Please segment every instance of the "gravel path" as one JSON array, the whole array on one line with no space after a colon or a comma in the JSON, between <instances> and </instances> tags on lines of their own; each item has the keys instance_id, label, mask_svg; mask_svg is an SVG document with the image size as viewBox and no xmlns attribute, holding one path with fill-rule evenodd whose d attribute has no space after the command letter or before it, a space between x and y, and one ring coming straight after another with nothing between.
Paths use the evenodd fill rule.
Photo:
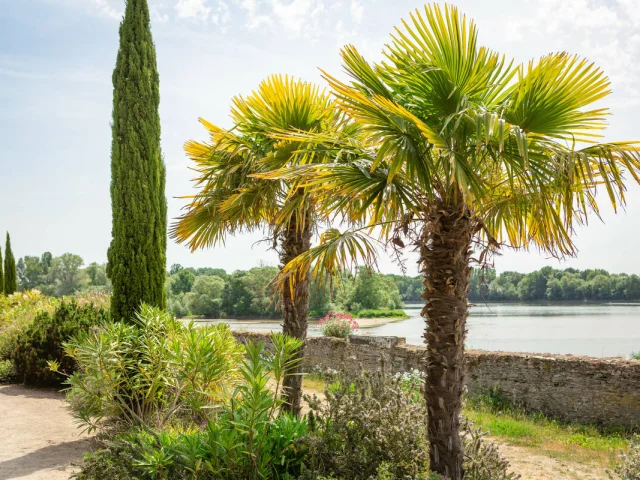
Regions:
<instances>
[{"instance_id":1,"label":"gravel path","mask_svg":"<svg viewBox=\"0 0 640 480\"><path fill-rule=\"evenodd\" d=\"M80 433L68 411L62 394L50 389L32 389L16 385L0 386L0 480L26 479L33 480L67 480L74 469L71 464L81 462L84 452L91 449L91 437Z\"/></svg>"}]
</instances>

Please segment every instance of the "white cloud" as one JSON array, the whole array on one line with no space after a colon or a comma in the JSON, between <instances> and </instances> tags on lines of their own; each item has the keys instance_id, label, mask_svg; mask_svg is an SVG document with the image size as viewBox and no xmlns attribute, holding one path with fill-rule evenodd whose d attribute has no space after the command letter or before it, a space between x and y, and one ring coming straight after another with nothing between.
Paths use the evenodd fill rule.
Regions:
<instances>
[{"instance_id":1,"label":"white cloud","mask_svg":"<svg viewBox=\"0 0 640 480\"><path fill-rule=\"evenodd\" d=\"M640 89L636 81L640 74L640 2L636 0L540 0L527 18L515 17L508 20L505 36L508 41L517 42L542 42L546 45L551 45L554 50L567 50L580 52L601 67L610 78L613 90L624 94L626 105L640 103Z\"/></svg>"},{"instance_id":2,"label":"white cloud","mask_svg":"<svg viewBox=\"0 0 640 480\"><path fill-rule=\"evenodd\" d=\"M311 0L292 0L294 1L271 0L271 5L275 16L278 20L281 26L290 31L297 34L304 33L305 36L315 36L315 32L311 30L317 27L317 21L319 17L325 10L323 2Z\"/></svg>"},{"instance_id":3,"label":"white cloud","mask_svg":"<svg viewBox=\"0 0 640 480\"><path fill-rule=\"evenodd\" d=\"M229 7L227 3L223 1L219 1L214 11L211 15L211 20L215 25L224 27L225 25L229 23L231 16Z\"/></svg>"},{"instance_id":4,"label":"white cloud","mask_svg":"<svg viewBox=\"0 0 640 480\"><path fill-rule=\"evenodd\" d=\"M354 19L356 23L360 23L362 19L364 11L364 7L360 1L358 0L352 0L350 8L351 14Z\"/></svg>"},{"instance_id":5,"label":"white cloud","mask_svg":"<svg viewBox=\"0 0 640 480\"><path fill-rule=\"evenodd\" d=\"M207 5L207 0L177 0L177 3L175 7L179 18L197 18L206 21L213 9Z\"/></svg>"},{"instance_id":6,"label":"white cloud","mask_svg":"<svg viewBox=\"0 0 640 480\"><path fill-rule=\"evenodd\" d=\"M100 14L109 18L120 20L122 17L123 11L119 11L107 0L94 0L95 5L97 9Z\"/></svg>"},{"instance_id":7,"label":"white cloud","mask_svg":"<svg viewBox=\"0 0 640 480\"><path fill-rule=\"evenodd\" d=\"M166 13L162 13L159 7L155 5L153 5L150 9L151 16L153 24L154 23L166 24L169 20L169 15Z\"/></svg>"},{"instance_id":8,"label":"white cloud","mask_svg":"<svg viewBox=\"0 0 640 480\"><path fill-rule=\"evenodd\" d=\"M273 25L273 21L271 16L263 13L257 0L243 0L240 4L241 8L245 10L247 14L247 20L246 27L250 29L255 29L263 25Z\"/></svg>"}]
</instances>

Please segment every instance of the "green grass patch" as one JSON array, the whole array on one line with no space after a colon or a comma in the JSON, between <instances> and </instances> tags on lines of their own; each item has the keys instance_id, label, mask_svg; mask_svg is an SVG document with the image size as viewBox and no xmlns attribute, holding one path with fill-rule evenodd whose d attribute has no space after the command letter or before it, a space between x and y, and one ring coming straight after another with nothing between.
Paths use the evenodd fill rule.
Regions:
<instances>
[{"instance_id":1,"label":"green grass patch","mask_svg":"<svg viewBox=\"0 0 640 480\"><path fill-rule=\"evenodd\" d=\"M548 418L540 413L531 413L506 402L495 393L468 399L464 414L471 420L493 436L516 445L534 447L552 458L571 458L589 463L595 463L611 469L615 464L618 454L628 448L631 433L622 429L600 429L595 426L561 422Z\"/></svg>"},{"instance_id":2,"label":"green grass patch","mask_svg":"<svg viewBox=\"0 0 640 480\"><path fill-rule=\"evenodd\" d=\"M402 309L364 309L357 312L352 313L354 318L410 318Z\"/></svg>"}]
</instances>

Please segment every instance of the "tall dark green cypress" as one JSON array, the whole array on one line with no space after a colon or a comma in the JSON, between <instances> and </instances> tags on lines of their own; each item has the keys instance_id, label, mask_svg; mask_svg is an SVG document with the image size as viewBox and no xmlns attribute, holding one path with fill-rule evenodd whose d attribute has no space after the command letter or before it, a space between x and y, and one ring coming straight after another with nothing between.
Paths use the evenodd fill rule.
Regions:
<instances>
[{"instance_id":1,"label":"tall dark green cypress","mask_svg":"<svg viewBox=\"0 0 640 480\"><path fill-rule=\"evenodd\" d=\"M160 148L159 85L155 48L151 32L149 10L146 0L127 0L124 20L120 26L120 44L113 76L113 109L111 163L112 239L108 254L107 273L113 285L111 312L115 320L130 321L142 302L164 308L166 303L164 288L166 269L166 236L167 210L165 194L165 168Z\"/></svg>"},{"instance_id":2,"label":"tall dark green cypress","mask_svg":"<svg viewBox=\"0 0 640 480\"><path fill-rule=\"evenodd\" d=\"M4 280L3 269L2 254L2 250L0 247L0 295L1 297L4 293Z\"/></svg>"},{"instance_id":3,"label":"tall dark green cypress","mask_svg":"<svg viewBox=\"0 0 640 480\"><path fill-rule=\"evenodd\" d=\"M7 231L6 238L4 266L4 294L9 295L13 293L17 290L17 279L16 262L11 247L10 236Z\"/></svg>"}]
</instances>

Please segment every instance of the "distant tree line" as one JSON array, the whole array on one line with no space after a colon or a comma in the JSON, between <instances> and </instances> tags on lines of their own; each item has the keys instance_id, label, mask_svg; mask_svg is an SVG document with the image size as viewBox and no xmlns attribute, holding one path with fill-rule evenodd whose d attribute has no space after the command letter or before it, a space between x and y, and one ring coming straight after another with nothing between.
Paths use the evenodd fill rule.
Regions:
<instances>
[{"instance_id":1,"label":"distant tree line","mask_svg":"<svg viewBox=\"0 0 640 480\"><path fill-rule=\"evenodd\" d=\"M272 266L260 266L247 270L237 270L231 273L219 268L192 268L174 264L169 270L165 284L169 310L177 316L200 315L211 317L255 317L278 318L280 312L270 284L279 269ZM640 301L640 279L639 275L613 274L601 269L580 270L569 268L561 270L546 267L527 274L509 271L497 275L495 269L473 269L469 297L472 302L592 301ZM311 289L310 308L313 316L321 316L330 310L358 312L363 309L400 309L407 303L421 302L422 277L376 273L363 268L355 275L346 274L338 281L320 286L313 284ZM106 264L92 263L85 266L82 257L68 252L55 258L49 251L39 256L26 256L18 260L16 269L18 290L37 289L48 295L61 296L89 290L111 292L112 288L106 274Z\"/></svg>"},{"instance_id":2,"label":"distant tree line","mask_svg":"<svg viewBox=\"0 0 640 480\"><path fill-rule=\"evenodd\" d=\"M211 317L280 317L280 312L271 282L278 272L277 267L267 266L256 267L249 270L237 270L229 275L224 269L204 268L184 268L179 265L173 265L169 272L167 283L169 310L177 316L200 315ZM345 310L355 312L365 309L395 309L403 307L403 297L392 275L385 275L361 269L357 275L346 275L338 281L320 286L313 284L311 288L310 307L312 316L324 315L330 310Z\"/></svg>"},{"instance_id":3,"label":"distant tree line","mask_svg":"<svg viewBox=\"0 0 640 480\"><path fill-rule=\"evenodd\" d=\"M56 296L63 296L82 291L92 290L110 292L111 285L106 275L106 264L100 264L93 262L84 268L84 260L78 255L68 253L55 257L48 251L39 256L26 256L19 259L16 267L19 290L29 290L36 289L47 295Z\"/></svg>"},{"instance_id":4,"label":"distant tree line","mask_svg":"<svg viewBox=\"0 0 640 480\"><path fill-rule=\"evenodd\" d=\"M605 270L599 269L580 270L569 268L561 270L550 267L546 267L527 274L507 271L497 275L494 269L474 269L472 274L470 292L469 297L471 301L518 301L522 302L541 301L632 301L640 300L640 277L636 275L618 274L611 274Z\"/></svg>"}]
</instances>

